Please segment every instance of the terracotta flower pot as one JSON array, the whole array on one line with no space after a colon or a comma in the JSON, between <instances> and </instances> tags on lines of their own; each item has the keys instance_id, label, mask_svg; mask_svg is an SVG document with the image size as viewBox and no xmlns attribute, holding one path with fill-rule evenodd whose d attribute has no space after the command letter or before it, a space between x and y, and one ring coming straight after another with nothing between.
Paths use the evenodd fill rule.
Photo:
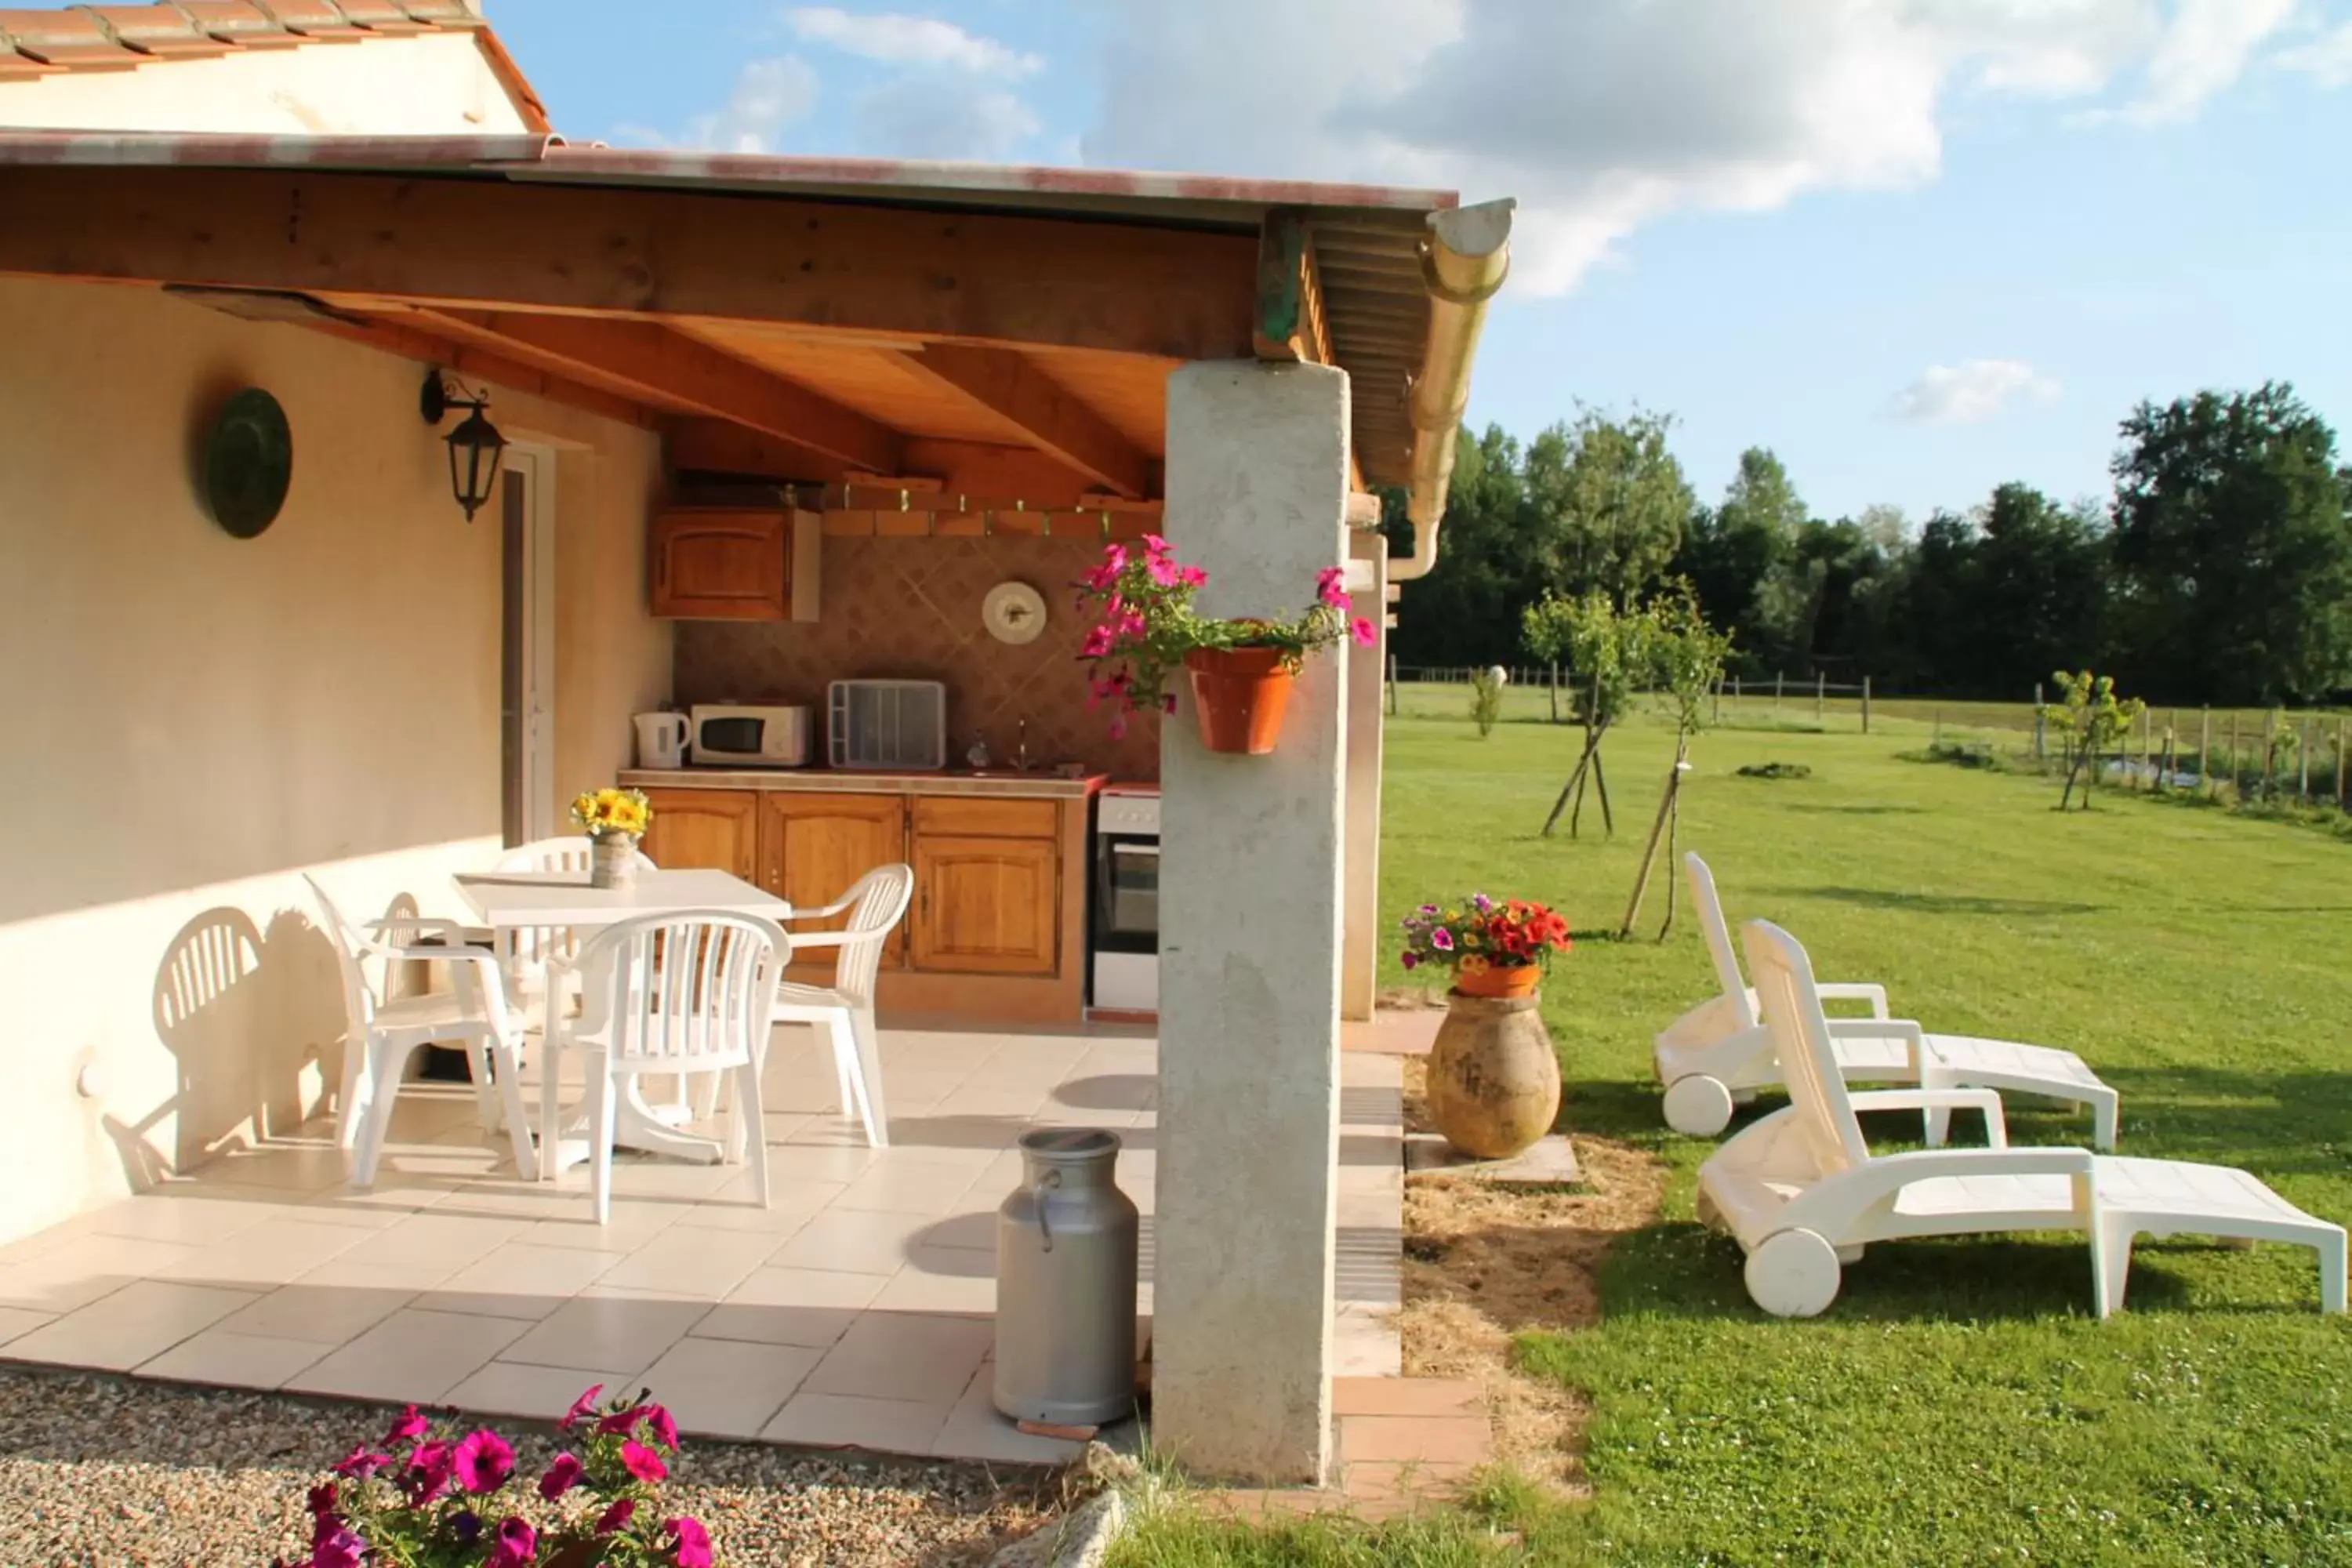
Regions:
<instances>
[{"instance_id":1,"label":"terracotta flower pot","mask_svg":"<svg viewBox=\"0 0 2352 1568\"><path fill-rule=\"evenodd\" d=\"M1276 745L1294 676L1280 666L1281 653L1274 648L1195 649L1186 652L1184 662L1193 693L1200 732L1205 748L1215 752L1258 755L1271 752Z\"/></svg>"},{"instance_id":2,"label":"terracotta flower pot","mask_svg":"<svg viewBox=\"0 0 2352 1568\"><path fill-rule=\"evenodd\" d=\"M1431 1116L1448 1142L1466 1152L1484 1159L1505 1159L1521 1152L1550 1130L1559 1113L1561 1087L1558 1058L1534 995L1488 998L1455 991L1437 1036L1427 1066L1426 1098Z\"/></svg>"},{"instance_id":3,"label":"terracotta flower pot","mask_svg":"<svg viewBox=\"0 0 2352 1568\"><path fill-rule=\"evenodd\" d=\"M1534 995L1541 976L1538 965L1527 964L1508 967L1490 966L1475 973L1457 971L1454 990L1464 995L1485 998L1516 998Z\"/></svg>"}]
</instances>

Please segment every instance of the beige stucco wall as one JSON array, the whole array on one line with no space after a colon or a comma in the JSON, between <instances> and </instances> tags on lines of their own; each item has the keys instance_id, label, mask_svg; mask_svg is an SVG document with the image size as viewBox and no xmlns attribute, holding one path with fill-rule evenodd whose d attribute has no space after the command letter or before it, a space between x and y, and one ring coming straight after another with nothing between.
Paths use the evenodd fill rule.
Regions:
<instances>
[{"instance_id":1,"label":"beige stucco wall","mask_svg":"<svg viewBox=\"0 0 2352 1568\"><path fill-rule=\"evenodd\" d=\"M355 915L374 915L399 892L452 913L448 871L482 863L499 847L499 533L488 514L469 526L450 498L441 444L415 411L422 367L288 326L247 323L146 290L0 279L0 658L10 696L0 722L8 792L0 867L0 1240L15 1237L299 1119L333 1076L342 1023L333 964L298 873L314 869ZM491 413L509 433L560 441L557 522L557 794L608 779L629 754L628 714L668 695L669 634L643 615L643 523L660 463L652 434L502 393ZM234 540L208 520L192 482L194 440L220 395L244 384L268 387L287 409L296 446L290 495L275 525L255 541ZM215 981L194 975L186 938L209 929ZM93 1096L77 1093L77 1073L93 1064L102 1079Z\"/></svg>"},{"instance_id":2,"label":"beige stucco wall","mask_svg":"<svg viewBox=\"0 0 2352 1568\"><path fill-rule=\"evenodd\" d=\"M0 126L277 134L509 134L528 130L521 113L471 34L448 33L265 49L241 49L212 58L164 60L126 70L69 70L41 77L0 81Z\"/></svg>"}]
</instances>

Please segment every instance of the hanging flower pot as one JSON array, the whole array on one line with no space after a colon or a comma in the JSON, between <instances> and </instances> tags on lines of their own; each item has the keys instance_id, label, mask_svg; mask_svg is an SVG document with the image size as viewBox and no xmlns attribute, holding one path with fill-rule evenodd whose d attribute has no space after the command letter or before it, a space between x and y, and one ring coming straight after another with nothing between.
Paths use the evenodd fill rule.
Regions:
<instances>
[{"instance_id":1,"label":"hanging flower pot","mask_svg":"<svg viewBox=\"0 0 2352 1568\"><path fill-rule=\"evenodd\" d=\"M1183 658L1193 694L1202 742L1208 750L1220 753L1262 755L1273 752L1278 740L1294 678L1278 648L1243 647L1228 649L1193 648Z\"/></svg>"}]
</instances>

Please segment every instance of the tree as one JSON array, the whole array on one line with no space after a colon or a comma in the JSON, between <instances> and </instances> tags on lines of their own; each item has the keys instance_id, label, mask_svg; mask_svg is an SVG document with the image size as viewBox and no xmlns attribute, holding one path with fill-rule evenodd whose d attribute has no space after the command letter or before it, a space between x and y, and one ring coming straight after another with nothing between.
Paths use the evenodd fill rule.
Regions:
<instances>
[{"instance_id":1,"label":"tree","mask_svg":"<svg viewBox=\"0 0 2352 1568\"><path fill-rule=\"evenodd\" d=\"M1676 750L1620 934L1630 935L1645 896L1662 831L1665 837L1669 868L1667 910L1659 933L1661 942L1671 930L1675 915L1674 879L1670 874L1678 834L1679 797L1692 736L1704 727L1709 711L1709 699L1722 679L1732 639L1708 623L1686 584L1676 592L1654 598L1640 613L1645 626L1639 638L1650 679L1668 701L1677 726Z\"/></svg>"},{"instance_id":2,"label":"tree","mask_svg":"<svg viewBox=\"0 0 2352 1568\"><path fill-rule=\"evenodd\" d=\"M1398 662L1408 667L1475 667L1511 660L1517 650L1519 609L1540 595L1544 582L1528 521L1521 445L1496 426L1488 426L1483 434L1462 431L1440 535L1439 563L1428 577L1411 585L1409 605L1390 642ZM1410 552L1412 531L1404 513L1402 491L1384 495L1383 524L1392 553Z\"/></svg>"},{"instance_id":3,"label":"tree","mask_svg":"<svg viewBox=\"0 0 2352 1568\"><path fill-rule=\"evenodd\" d=\"M2120 426L2125 444L2114 459L2115 661L2136 686L2169 700L2267 705L2280 700L2315 700L2352 682L2352 524L2347 518L2347 477L2336 466L2334 432L2282 383L2268 383L2252 393L2203 392L2160 407L2143 402Z\"/></svg>"},{"instance_id":4,"label":"tree","mask_svg":"<svg viewBox=\"0 0 2352 1568\"><path fill-rule=\"evenodd\" d=\"M1609 728L1625 714L1646 674L1645 624L1640 616L1621 612L1609 594L1597 588L1571 599L1552 593L1522 611L1523 636L1528 651L1538 660L1564 659L1570 668L1572 699L1585 735L1580 755L1540 831L1548 837L1572 797L1571 837L1577 835L1588 774L1599 795L1606 829L1613 834L1613 819L1599 752Z\"/></svg>"},{"instance_id":5,"label":"tree","mask_svg":"<svg viewBox=\"0 0 2352 1568\"><path fill-rule=\"evenodd\" d=\"M2138 699L2120 700L2116 694L2116 679L2086 670L2072 673L2061 668L2052 675L2061 700L2044 705L2041 712L2051 731L2060 737L2065 763L2064 786L2058 810L2065 811L2079 780L2083 792L2082 809L2089 810L2101 752L2121 742L2143 713L2146 705Z\"/></svg>"},{"instance_id":6,"label":"tree","mask_svg":"<svg viewBox=\"0 0 2352 1568\"><path fill-rule=\"evenodd\" d=\"M1785 575L1807 512L1779 458L1768 448L1752 447L1744 452L1720 507L1696 510L1671 570L1690 584L1700 607L1711 623L1732 633L1760 666L1779 668L1786 651L1786 629L1800 596Z\"/></svg>"},{"instance_id":7,"label":"tree","mask_svg":"<svg viewBox=\"0 0 2352 1568\"><path fill-rule=\"evenodd\" d=\"M1573 597L1601 591L1622 608L1655 582L1672 561L1694 510L1695 497L1666 442L1672 416L1638 410L1620 421L1586 409L1571 426L1551 426L1529 447L1525 479L1547 588Z\"/></svg>"}]
</instances>

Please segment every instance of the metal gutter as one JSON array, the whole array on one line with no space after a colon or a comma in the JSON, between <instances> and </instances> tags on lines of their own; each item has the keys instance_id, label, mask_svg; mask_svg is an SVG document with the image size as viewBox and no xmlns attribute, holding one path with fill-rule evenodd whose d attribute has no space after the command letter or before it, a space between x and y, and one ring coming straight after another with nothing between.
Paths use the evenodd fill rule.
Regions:
<instances>
[{"instance_id":1,"label":"metal gutter","mask_svg":"<svg viewBox=\"0 0 2352 1568\"><path fill-rule=\"evenodd\" d=\"M1408 513L1415 532L1412 555L1388 563L1387 576L1391 584L1424 577L1436 563L1439 527L1444 511L1460 426L1466 410L1471 370L1489 301L1507 277L1509 232L1516 201L1506 199L1431 214L1421 262L1432 309L1420 370L1412 391L1410 411L1415 436L1408 489Z\"/></svg>"}]
</instances>

